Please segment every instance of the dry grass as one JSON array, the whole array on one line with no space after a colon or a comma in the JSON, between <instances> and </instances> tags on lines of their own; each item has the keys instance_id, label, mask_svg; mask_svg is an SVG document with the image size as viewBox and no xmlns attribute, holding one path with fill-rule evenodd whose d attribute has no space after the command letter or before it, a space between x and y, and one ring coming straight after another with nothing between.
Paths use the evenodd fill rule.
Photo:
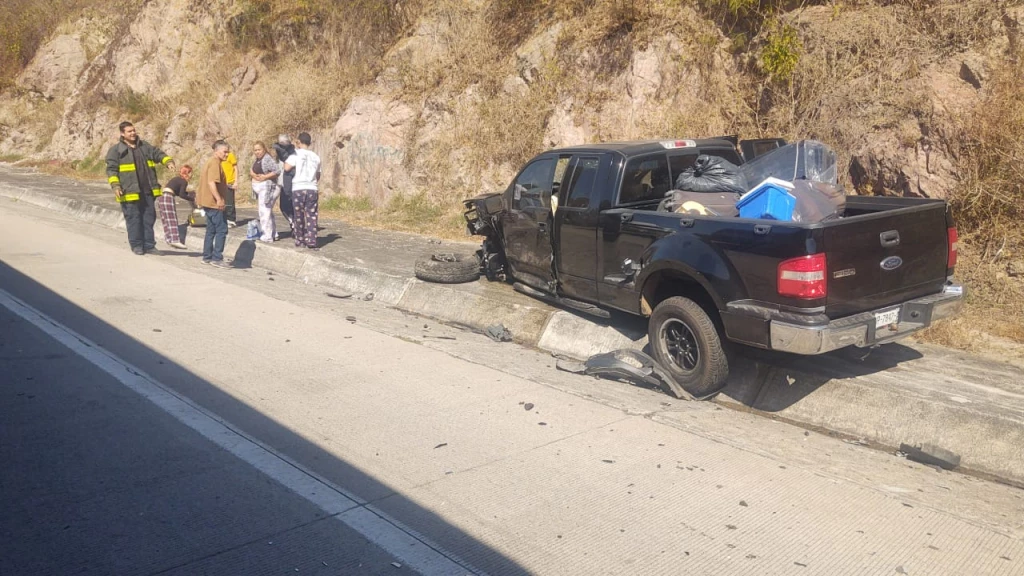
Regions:
<instances>
[{"instance_id":1,"label":"dry grass","mask_svg":"<svg viewBox=\"0 0 1024 576\"><path fill-rule=\"evenodd\" d=\"M321 214L328 217L336 218L351 224L372 229L417 233L452 240L466 240L465 224L461 204L455 201L444 202L422 193L405 196L395 196L381 206L376 206L366 197L355 198L338 195L333 196L323 201L320 206Z\"/></svg>"},{"instance_id":2,"label":"dry grass","mask_svg":"<svg viewBox=\"0 0 1024 576\"><path fill-rule=\"evenodd\" d=\"M246 95L234 117L235 140L245 142L260 140L268 143L275 140L278 133L296 133L300 131L312 131L321 126L329 126L336 120L346 105L354 88L354 80L336 69L326 69L309 62L297 61L276 65Z\"/></svg>"},{"instance_id":3,"label":"dry grass","mask_svg":"<svg viewBox=\"0 0 1024 576\"><path fill-rule=\"evenodd\" d=\"M1020 136L1024 131L1024 49L1018 46L991 74L984 96L973 111L961 120L961 133L957 142L960 161L961 185L950 201L961 233L962 262L957 273L971 291L962 321L950 324L924 335L929 340L965 349L977 346L974 332L978 330L1024 344L1024 229L1019 225L1024 214L1024 141Z\"/></svg>"}]
</instances>

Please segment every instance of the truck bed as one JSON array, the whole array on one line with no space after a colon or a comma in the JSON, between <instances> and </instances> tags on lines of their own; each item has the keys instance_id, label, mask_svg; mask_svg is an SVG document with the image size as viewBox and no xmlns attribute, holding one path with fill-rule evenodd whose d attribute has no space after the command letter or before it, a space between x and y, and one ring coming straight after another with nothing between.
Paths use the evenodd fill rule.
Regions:
<instances>
[{"instance_id":1,"label":"truck bed","mask_svg":"<svg viewBox=\"0 0 1024 576\"><path fill-rule=\"evenodd\" d=\"M908 198L849 196L844 218L818 223L803 223L735 218L695 216L657 211L654 205L615 209L609 212L632 212L629 223L623 227L623 233L638 232L652 240L647 258L673 244L686 244L686 235L696 235L712 248L720 263L694 262L701 273L740 279L746 292L723 295L729 301L745 301L779 307L814 310L836 319L941 291L947 279L947 227L946 204L940 200ZM827 263L827 297L819 300L797 300L777 295L777 265L788 259L825 252ZM683 246L675 257L684 261L691 260ZM666 238L677 235L679 242Z\"/></svg>"}]
</instances>

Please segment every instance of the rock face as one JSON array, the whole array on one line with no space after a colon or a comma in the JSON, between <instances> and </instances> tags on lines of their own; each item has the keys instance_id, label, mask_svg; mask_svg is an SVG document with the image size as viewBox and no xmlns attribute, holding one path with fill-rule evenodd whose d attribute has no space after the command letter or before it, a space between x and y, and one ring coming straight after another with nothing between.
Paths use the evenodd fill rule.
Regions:
<instances>
[{"instance_id":1,"label":"rock face","mask_svg":"<svg viewBox=\"0 0 1024 576\"><path fill-rule=\"evenodd\" d=\"M81 74L88 64L85 47L78 35L61 35L56 37L43 47L22 74L18 81L18 85L49 100L68 97L73 91Z\"/></svg>"},{"instance_id":2,"label":"rock face","mask_svg":"<svg viewBox=\"0 0 1024 576\"><path fill-rule=\"evenodd\" d=\"M336 177L333 183L336 188L352 195L366 195L380 203L387 201L395 192L411 188L411 181L403 167L410 131L417 114L411 107L399 101L377 94L355 97L334 127L331 139L335 148L336 166L332 167Z\"/></svg>"}]
</instances>

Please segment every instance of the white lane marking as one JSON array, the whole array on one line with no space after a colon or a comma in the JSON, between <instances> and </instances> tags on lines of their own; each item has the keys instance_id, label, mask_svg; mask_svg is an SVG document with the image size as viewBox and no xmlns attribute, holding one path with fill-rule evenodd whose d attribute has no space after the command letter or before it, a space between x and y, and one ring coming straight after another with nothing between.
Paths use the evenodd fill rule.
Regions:
<instances>
[{"instance_id":1,"label":"white lane marking","mask_svg":"<svg viewBox=\"0 0 1024 576\"><path fill-rule=\"evenodd\" d=\"M350 497L315 474L263 445L213 414L209 413L162 385L139 369L119 358L0 288L0 304L18 316L40 329L55 340L221 447L358 532L379 547L403 561L405 565L427 576L462 576L476 571L442 553L439 548L415 536L382 514L367 508L364 503Z\"/></svg>"}]
</instances>

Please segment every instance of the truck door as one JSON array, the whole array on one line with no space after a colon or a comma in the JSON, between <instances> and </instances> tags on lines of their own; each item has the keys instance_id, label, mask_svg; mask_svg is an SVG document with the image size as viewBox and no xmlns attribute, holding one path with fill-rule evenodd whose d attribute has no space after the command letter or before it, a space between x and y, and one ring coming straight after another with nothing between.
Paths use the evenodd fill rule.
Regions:
<instances>
[{"instance_id":1,"label":"truck door","mask_svg":"<svg viewBox=\"0 0 1024 576\"><path fill-rule=\"evenodd\" d=\"M597 231L599 215L599 202L595 195L598 180L603 174L606 179L611 166L606 157L595 155L578 155L571 158L560 188L560 197L555 216L556 228L556 256L559 283L565 295L582 300L597 300L598 241Z\"/></svg>"},{"instance_id":2,"label":"truck door","mask_svg":"<svg viewBox=\"0 0 1024 576\"><path fill-rule=\"evenodd\" d=\"M550 291L553 286L554 277L552 263L553 253L551 239L552 213L550 205L556 165L558 157L553 155L540 157L527 164L512 183L510 207L502 217L502 221L506 254L513 275L517 280L541 290Z\"/></svg>"},{"instance_id":3,"label":"truck door","mask_svg":"<svg viewBox=\"0 0 1024 576\"><path fill-rule=\"evenodd\" d=\"M601 267L598 287L601 301L625 310L638 310L639 302L631 278L624 268L628 261L638 264L646 248L665 233L660 228L649 226L635 218L638 209L654 210L672 187L668 156L663 152L630 158L624 168L615 207L600 214L601 246ZM690 154L695 157L695 150Z\"/></svg>"}]
</instances>

